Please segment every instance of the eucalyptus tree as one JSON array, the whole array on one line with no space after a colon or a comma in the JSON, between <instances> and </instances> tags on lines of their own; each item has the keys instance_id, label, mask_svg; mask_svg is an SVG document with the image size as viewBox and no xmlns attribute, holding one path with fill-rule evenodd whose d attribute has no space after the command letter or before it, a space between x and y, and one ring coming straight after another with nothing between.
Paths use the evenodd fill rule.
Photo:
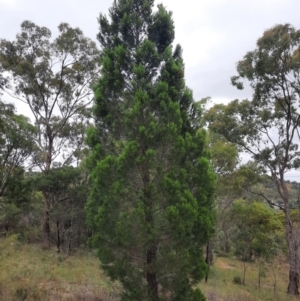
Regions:
<instances>
[{"instance_id":1,"label":"eucalyptus tree","mask_svg":"<svg viewBox=\"0 0 300 301\"><path fill-rule=\"evenodd\" d=\"M217 176L217 182L215 194L216 209L217 217L216 221L215 242L218 246L219 250L229 253L230 249L230 238L232 234L232 228L231 219L229 215L229 211L234 201L243 196L242 186L244 182L244 177L240 174L238 165L239 161L239 154L236 146L228 141L223 137L210 131L208 137L208 146L211 156L211 163ZM212 246L210 246L210 252L212 257ZM209 247L208 245L207 251L209 251Z\"/></svg>"},{"instance_id":2,"label":"eucalyptus tree","mask_svg":"<svg viewBox=\"0 0 300 301\"><path fill-rule=\"evenodd\" d=\"M0 198L3 196L9 182L13 178L15 174L19 174L20 170L24 170L24 165L34 151L35 147L35 143L32 139L36 133L36 128L32 125L27 117L15 113L15 108L12 104L8 104L0 100Z\"/></svg>"},{"instance_id":3,"label":"eucalyptus tree","mask_svg":"<svg viewBox=\"0 0 300 301\"><path fill-rule=\"evenodd\" d=\"M30 190L24 178L25 166L35 149L35 144L32 138L36 133L35 127L31 124L29 119L25 116L16 114L14 105L3 102L0 99L0 223L4 228L6 232L11 230L15 227L20 215L22 206L27 203Z\"/></svg>"},{"instance_id":4,"label":"eucalyptus tree","mask_svg":"<svg viewBox=\"0 0 300 301\"><path fill-rule=\"evenodd\" d=\"M282 228L282 224L279 218L278 213L260 202L246 202L240 200L234 203L230 211L231 220L233 225L236 229L232 238L233 244L234 242L235 253L243 262L243 278L242 283L245 284L246 270L248 266L245 264L255 258L259 264L258 282L260 288L261 276L261 264L262 260L269 261L277 255L279 251L279 247L276 241L278 241L278 233Z\"/></svg>"},{"instance_id":5,"label":"eucalyptus tree","mask_svg":"<svg viewBox=\"0 0 300 301\"><path fill-rule=\"evenodd\" d=\"M86 225L85 218L84 205L87 199L87 186L85 174L81 168L70 166L62 166L64 167L53 168L43 174L39 173L31 177L31 181L36 191L42 191L51 202L52 209L50 215L56 226L56 241L57 251L60 252L63 245L66 252L69 253L71 249L71 243L79 236L85 232ZM84 243L84 241L80 241L80 243Z\"/></svg>"},{"instance_id":6,"label":"eucalyptus tree","mask_svg":"<svg viewBox=\"0 0 300 301\"><path fill-rule=\"evenodd\" d=\"M232 84L239 89L243 89L243 81L248 81L254 91L252 100L235 100L227 105L215 105L208 114L208 118L211 129L226 137L230 141L236 144L251 155L258 166L274 183L278 193L282 200L282 205L271 200L262 192L259 193L266 201L282 210L285 216L285 234L289 252L289 276L288 293L292 295L299 295L300 255L300 216L296 222L291 219L291 199L286 180L286 173L290 171L298 172L300 165L299 141L300 137L299 127L300 123L300 31L288 24L276 26L264 32L263 36L258 40L256 49L247 53L237 65L238 76L232 77ZM297 205L300 210L300 187L299 189Z\"/></svg>"},{"instance_id":7,"label":"eucalyptus tree","mask_svg":"<svg viewBox=\"0 0 300 301\"><path fill-rule=\"evenodd\" d=\"M100 58L102 66L99 80L95 86L95 100L94 111L95 127L88 131L88 143L92 149L87 164L90 170L91 194L87 207L88 221L93 232L92 245L97 248L97 253L104 269L113 280L119 280L123 286L122 300L204 300L204 296L193 285L205 275L206 267L203 256L202 247L208 241L213 229L213 199L215 178L205 152L205 131L200 128L199 116L200 112L193 100L192 93L185 85L182 50L179 44L173 47L174 27L171 14L161 5L154 9L154 0L121 0L113 2L109 12L109 18L101 14L99 20L100 30L98 37L102 50Z\"/></svg>"},{"instance_id":8,"label":"eucalyptus tree","mask_svg":"<svg viewBox=\"0 0 300 301\"><path fill-rule=\"evenodd\" d=\"M21 31L14 41L0 40L0 88L9 95L27 104L31 112L34 123L37 128L37 136L35 140L38 150L33 157L33 162L43 172L49 171L53 166L70 165L78 157L80 148L82 144L85 128L89 115L89 109L93 96L91 86L98 71L98 62L99 52L94 42L84 36L80 28L71 28L67 23L62 23L58 26L59 34L53 41L51 37L51 32L48 28L40 27L29 21L24 21L21 25ZM50 201L45 193L44 228L44 236L45 244L49 245L50 225L49 221Z\"/></svg>"}]
</instances>

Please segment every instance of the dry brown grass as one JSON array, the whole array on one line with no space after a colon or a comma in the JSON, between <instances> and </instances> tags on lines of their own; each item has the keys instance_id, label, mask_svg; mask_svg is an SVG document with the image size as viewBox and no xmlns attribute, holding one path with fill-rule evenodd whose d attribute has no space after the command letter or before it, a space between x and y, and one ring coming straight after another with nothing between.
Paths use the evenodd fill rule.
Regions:
<instances>
[{"instance_id":1,"label":"dry brown grass","mask_svg":"<svg viewBox=\"0 0 300 301\"><path fill-rule=\"evenodd\" d=\"M25 245L18 242L17 236L12 236L0 242L0 300L9 301L117 301L120 285L110 282L101 270L98 259L90 252L86 250L73 256L68 257L62 254L57 254L55 250L43 250L39 247L34 245ZM292 298L286 294L288 265L283 260L276 262L275 268L277 280L276 292L273 291L271 272L271 268L266 266L266 277L262 278L262 284L259 290L258 285L258 266L254 262L248 265L245 285L240 285L233 283L233 278L237 276L242 277L242 263L236 260L228 258L216 258L207 283L202 282L199 286L209 301L286 301L299 300L299 298Z\"/></svg>"},{"instance_id":2,"label":"dry brown grass","mask_svg":"<svg viewBox=\"0 0 300 301\"><path fill-rule=\"evenodd\" d=\"M261 280L261 288L258 287L258 267L257 263L250 263L247 268L245 285L237 284L233 282L234 277L238 276L243 277L243 268L242 263L234 259L226 258L217 258L212 267L208 283L201 283L200 288L206 296L208 301L286 301L299 300L299 298L294 298L286 294L288 274L288 266L286 262L282 260L278 260L275 265L275 270L277 282L276 287L276 291L274 292L272 273L272 268L268 265L265 266L265 276Z\"/></svg>"},{"instance_id":3,"label":"dry brown grass","mask_svg":"<svg viewBox=\"0 0 300 301\"><path fill-rule=\"evenodd\" d=\"M117 293L119 288L117 284L113 284L104 276L99 267L99 263L93 254L78 254L74 256L67 257L56 253L55 250L42 250L40 247L32 245L23 245L19 243L16 236L12 236L4 240L0 241L0 300L15 301L88 301L111 301L118 300Z\"/></svg>"}]
</instances>

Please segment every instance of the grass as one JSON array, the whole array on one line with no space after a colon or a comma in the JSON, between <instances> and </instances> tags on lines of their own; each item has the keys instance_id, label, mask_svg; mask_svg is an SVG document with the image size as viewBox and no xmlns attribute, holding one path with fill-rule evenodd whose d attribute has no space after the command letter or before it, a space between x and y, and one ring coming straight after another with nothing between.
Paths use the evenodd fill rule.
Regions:
<instances>
[{"instance_id":1,"label":"grass","mask_svg":"<svg viewBox=\"0 0 300 301\"><path fill-rule=\"evenodd\" d=\"M65 255L56 253L55 250L42 250L39 246L19 244L16 236L12 236L4 240L0 241L0 300L23 301L79 301L111 301L116 300L118 285L114 285L104 276L99 267L99 262L92 253L78 254L75 256L66 257Z\"/></svg>"},{"instance_id":2,"label":"grass","mask_svg":"<svg viewBox=\"0 0 300 301\"><path fill-rule=\"evenodd\" d=\"M235 283L233 278L238 278L243 279L243 263L234 259L228 258L221 257L216 258L210 272L209 278L207 283L202 283L199 285L201 290L206 296L208 301L274 301L288 301L299 300L299 298L294 298L286 294L288 274L288 266L286 262L282 261L277 261L274 265L274 269L276 276L276 289L274 292L273 279L273 274L271 266L267 265L264 268L263 277L261 279L261 288L258 287L258 273L259 269L257 263L247 263L247 267L245 281L245 285Z\"/></svg>"},{"instance_id":3,"label":"grass","mask_svg":"<svg viewBox=\"0 0 300 301\"><path fill-rule=\"evenodd\" d=\"M86 250L68 257L53 250L42 250L39 246L22 244L18 242L17 236L13 236L0 241L0 300L15 301L112 301L118 301L119 285L110 282L100 269L99 261L95 257L93 253ZM291 297L286 294L288 267L284 260L276 262L275 269L277 281L276 291L273 290L272 269L266 265L264 276L261 280L261 288L258 288L258 263L250 263L247 268L245 285L234 283L233 278L243 277L243 266L241 262L230 258L220 257L215 259L207 283L202 282L199 286L209 301L291 301L300 299Z\"/></svg>"}]
</instances>

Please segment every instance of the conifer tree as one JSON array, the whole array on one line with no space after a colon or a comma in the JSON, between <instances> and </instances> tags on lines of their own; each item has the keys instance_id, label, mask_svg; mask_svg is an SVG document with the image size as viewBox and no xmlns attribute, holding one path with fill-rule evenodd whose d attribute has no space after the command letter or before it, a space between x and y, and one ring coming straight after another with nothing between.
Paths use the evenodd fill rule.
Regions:
<instances>
[{"instance_id":1,"label":"conifer tree","mask_svg":"<svg viewBox=\"0 0 300 301\"><path fill-rule=\"evenodd\" d=\"M179 45L173 48L174 30L172 15L161 5L154 9L154 0L119 0L114 2L109 12L109 19L104 14L99 17L100 31L97 37L102 47L101 58L101 76L94 88L95 94L94 114L95 126L89 130L87 139L92 151L87 163L90 169L91 193L87 206L88 222L93 230L92 245L97 248L97 253L104 269L112 280L119 280L123 286L122 300L205 300L204 295L192 286L205 275L206 269L202 249L213 231L213 199L215 178L204 150L205 140L205 131L200 128L200 108L194 103L192 93L185 85L182 51Z\"/></svg>"}]
</instances>

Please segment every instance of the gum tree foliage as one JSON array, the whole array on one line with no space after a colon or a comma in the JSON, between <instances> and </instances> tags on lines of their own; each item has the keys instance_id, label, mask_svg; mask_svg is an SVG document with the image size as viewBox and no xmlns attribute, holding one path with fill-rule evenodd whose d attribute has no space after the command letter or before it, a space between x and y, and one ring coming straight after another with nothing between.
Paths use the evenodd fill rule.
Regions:
<instances>
[{"instance_id":1,"label":"gum tree foliage","mask_svg":"<svg viewBox=\"0 0 300 301\"><path fill-rule=\"evenodd\" d=\"M0 222L4 227L7 232L9 230L16 225L23 207L28 203L28 195L30 192L30 188L26 183L24 176L24 165L33 152L35 147L34 143L30 138L35 135L36 131L35 127L30 124L30 120L26 117L15 113L14 105L5 103L0 100Z\"/></svg>"},{"instance_id":2,"label":"gum tree foliage","mask_svg":"<svg viewBox=\"0 0 300 301\"><path fill-rule=\"evenodd\" d=\"M24 223L22 226L22 217L27 214L27 216L32 215L32 204L31 202L32 188L23 167L19 166L14 168L9 178L7 179L5 188L2 195L0 197L0 229L1 233L5 233L9 235L16 232L20 234L24 234Z\"/></svg>"},{"instance_id":3,"label":"gum tree foliage","mask_svg":"<svg viewBox=\"0 0 300 301\"><path fill-rule=\"evenodd\" d=\"M42 172L46 172L54 166L69 165L76 160L79 160L87 121L89 116L88 106L91 102L93 95L90 87L98 70L98 59L99 53L94 42L84 36L81 30L77 28L71 28L67 23L62 23L58 26L59 36L52 41L50 29L44 27L40 27L29 21L24 21L21 25L21 31L14 41L0 40L0 88L9 95L27 104L31 112L35 125L38 129L35 141L38 149L33 157L33 162ZM50 229L49 216L50 202L45 194L44 235L45 244L49 245Z\"/></svg>"},{"instance_id":4,"label":"gum tree foliage","mask_svg":"<svg viewBox=\"0 0 300 301\"><path fill-rule=\"evenodd\" d=\"M223 137L209 130L208 139L208 143L207 147L209 148L211 156L210 160L213 168L217 176L217 182L215 194L216 210L217 215L216 222L216 229L213 243L215 243L220 250L229 253L230 249L230 237L232 234L232 229L231 220L229 216L229 211L234 201L243 195L242 186L245 179L238 173L239 154L235 145L229 142Z\"/></svg>"},{"instance_id":5,"label":"gum tree foliage","mask_svg":"<svg viewBox=\"0 0 300 301\"><path fill-rule=\"evenodd\" d=\"M193 102L192 92L186 87L184 79L184 67L181 48L178 44L173 49L174 27L171 14L161 4L155 9L153 0L120 0L114 2L109 12L109 18L101 14L99 18L100 31L97 37L102 47L101 62L101 76L95 87L95 102L94 109L95 127L88 131L88 142L92 152L87 163L90 169L91 193L87 206L88 220L93 232L91 243L95 247L103 268L112 280L118 280L123 284L122 300L204 300L203 294L192 286L205 275L206 267L203 257L202 247L208 241L213 229L213 199L215 178L204 150L206 132L199 127L200 112Z\"/></svg>"},{"instance_id":6,"label":"gum tree foliage","mask_svg":"<svg viewBox=\"0 0 300 301\"><path fill-rule=\"evenodd\" d=\"M247 181L242 170L248 167L244 166L240 166L239 153L237 145L228 141L228 140L221 135L208 129L206 140L206 146L210 153L210 161L214 171L217 176L215 196L216 210L216 227L214 235L208 244L206 250L206 261L212 263L213 257L213 251L229 253L231 246L231 237L234 231L231 218L229 213L232 205L236 200L243 197L244 192L243 188ZM203 126L207 126L207 114L209 118L209 105L211 105L211 97L205 97L196 103L202 108L202 117L201 121Z\"/></svg>"},{"instance_id":7,"label":"gum tree foliage","mask_svg":"<svg viewBox=\"0 0 300 301\"><path fill-rule=\"evenodd\" d=\"M31 181L36 191L41 191L50 201L50 215L56 227L56 241L57 251L60 252L63 248L68 254L71 250L71 245L73 240L77 239L77 242L84 243L86 228L84 206L87 199L87 192L86 177L81 167L63 166L64 167L54 168L44 173L40 173L32 177ZM80 235L84 239L80 240Z\"/></svg>"},{"instance_id":8,"label":"gum tree foliage","mask_svg":"<svg viewBox=\"0 0 300 301\"><path fill-rule=\"evenodd\" d=\"M30 120L25 116L16 114L14 106L11 104L6 104L0 100L0 198L4 195L6 189L9 181L13 178L15 174L19 174L21 168L22 170L25 163L34 150L35 145L31 138L36 134L36 130L34 126L30 124Z\"/></svg>"},{"instance_id":9,"label":"gum tree foliage","mask_svg":"<svg viewBox=\"0 0 300 301\"><path fill-rule=\"evenodd\" d=\"M278 252L278 244L275 242L278 241L278 234L275 232L282 229L282 224L277 213L273 211L264 204L257 202L236 201L230 209L230 215L232 223L236 228L232 238L234 245L235 253L244 263L243 279L241 283L245 284L246 271L247 267L246 262L252 261L254 257L259 263L263 260L268 261L275 257ZM260 273L259 275L259 286L260 284Z\"/></svg>"},{"instance_id":10,"label":"gum tree foliage","mask_svg":"<svg viewBox=\"0 0 300 301\"><path fill-rule=\"evenodd\" d=\"M211 129L226 137L230 141L237 144L245 151L252 155L254 160L274 183L282 201L282 205L274 203L261 192L261 196L272 205L278 206L284 213L286 238L289 252L289 276L288 293L292 295L299 295L300 255L300 218L296 222L291 219L291 199L285 179L287 171L298 170L300 165L299 151L300 93L300 31L287 24L276 26L264 32L263 36L257 41L257 46L255 50L247 53L237 65L238 76L232 77L232 84L239 89L243 89L243 81L249 82L254 91L253 100L233 101L227 105L216 105L210 110L208 117ZM300 209L300 189L297 197L298 209Z\"/></svg>"}]
</instances>

